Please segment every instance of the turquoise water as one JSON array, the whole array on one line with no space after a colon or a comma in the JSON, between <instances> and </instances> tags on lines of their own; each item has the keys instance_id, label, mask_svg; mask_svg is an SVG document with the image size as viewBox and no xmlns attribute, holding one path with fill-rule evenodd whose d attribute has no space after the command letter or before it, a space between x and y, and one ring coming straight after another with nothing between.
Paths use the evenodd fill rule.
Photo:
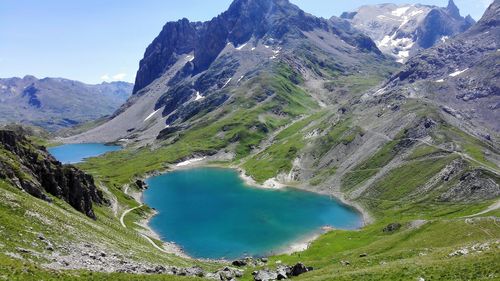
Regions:
<instances>
[{"instance_id":1,"label":"turquoise water","mask_svg":"<svg viewBox=\"0 0 500 281\"><path fill-rule=\"evenodd\" d=\"M86 158L98 156L111 151L117 151L123 148L120 146L115 146L107 145L99 143L88 143L84 144L67 144L59 146L48 148L48 151L59 161L65 164L77 163L82 161Z\"/></svg>"},{"instance_id":2,"label":"turquoise water","mask_svg":"<svg viewBox=\"0 0 500 281\"><path fill-rule=\"evenodd\" d=\"M215 168L197 168L193 169L175 171L151 178L146 181L150 188L144 192L144 202L159 212L150 222L150 226L166 241L172 241L181 246L186 253L195 258L224 258L231 259L246 256L262 256L276 252L317 232L325 225L343 229L354 229L360 227L362 223L360 215L352 209L326 196L289 188L278 190L259 189L244 184L235 170Z\"/></svg>"}]
</instances>

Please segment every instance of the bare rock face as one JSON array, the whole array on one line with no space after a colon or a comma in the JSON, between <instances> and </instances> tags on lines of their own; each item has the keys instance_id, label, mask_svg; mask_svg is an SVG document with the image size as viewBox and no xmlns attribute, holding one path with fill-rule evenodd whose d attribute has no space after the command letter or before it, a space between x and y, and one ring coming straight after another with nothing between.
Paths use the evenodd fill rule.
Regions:
<instances>
[{"instance_id":1,"label":"bare rock face","mask_svg":"<svg viewBox=\"0 0 500 281\"><path fill-rule=\"evenodd\" d=\"M500 190L499 179L493 175L488 175L488 173L481 170L474 170L463 175L459 179L458 183L451 188L445 193L440 196L439 200L447 202L474 202L497 198L500 194Z\"/></svg>"},{"instance_id":2,"label":"bare rock face","mask_svg":"<svg viewBox=\"0 0 500 281\"><path fill-rule=\"evenodd\" d=\"M23 136L17 134L12 131L0 130L0 179L8 181L32 195L36 197L47 201L51 201L49 194L64 200L77 210L92 218L96 218L92 208L92 203L102 204L107 202L104 198L100 190L96 187L92 176L87 174L73 166L69 165L63 165L49 154L44 147L38 147L34 145L27 139Z\"/></svg>"}]
</instances>

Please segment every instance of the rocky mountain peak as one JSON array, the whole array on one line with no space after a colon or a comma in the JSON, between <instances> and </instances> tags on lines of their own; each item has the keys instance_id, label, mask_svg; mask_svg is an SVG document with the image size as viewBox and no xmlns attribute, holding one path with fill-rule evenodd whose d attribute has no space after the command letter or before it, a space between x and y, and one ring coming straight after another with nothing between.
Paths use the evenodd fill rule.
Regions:
<instances>
[{"instance_id":1,"label":"rocky mountain peak","mask_svg":"<svg viewBox=\"0 0 500 281\"><path fill-rule=\"evenodd\" d=\"M459 8L457 7L453 0L449 0L448 4L446 9L451 16L455 18L461 18Z\"/></svg>"}]
</instances>

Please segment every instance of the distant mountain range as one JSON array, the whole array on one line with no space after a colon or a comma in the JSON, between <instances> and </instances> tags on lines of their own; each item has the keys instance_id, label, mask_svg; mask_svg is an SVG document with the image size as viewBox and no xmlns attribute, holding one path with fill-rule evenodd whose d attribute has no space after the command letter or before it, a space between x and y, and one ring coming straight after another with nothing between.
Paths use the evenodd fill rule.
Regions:
<instances>
[{"instance_id":1,"label":"distant mountain range","mask_svg":"<svg viewBox=\"0 0 500 281\"><path fill-rule=\"evenodd\" d=\"M60 78L49 78L39 79L33 76L26 76L22 78L0 78L0 123L8 123L15 122L38 126L53 131L96 119L103 116L113 114L131 95L133 84L124 82L114 82L91 85L76 81Z\"/></svg>"},{"instance_id":2,"label":"distant mountain range","mask_svg":"<svg viewBox=\"0 0 500 281\"><path fill-rule=\"evenodd\" d=\"M449 0L448 6L444 8L433 6L417 4L413 5L407 4L390 4L369 5L363 6L353 12L346 12L341 15L341 18L348 20L354 27L362 31L373 39L381 51L397 59L397 61L402 63L422 49L428 48L440 43L444 42L450 38L470 28L475 22L470 16L463 18L453 0Z\"/></svg>"}]
</instances>

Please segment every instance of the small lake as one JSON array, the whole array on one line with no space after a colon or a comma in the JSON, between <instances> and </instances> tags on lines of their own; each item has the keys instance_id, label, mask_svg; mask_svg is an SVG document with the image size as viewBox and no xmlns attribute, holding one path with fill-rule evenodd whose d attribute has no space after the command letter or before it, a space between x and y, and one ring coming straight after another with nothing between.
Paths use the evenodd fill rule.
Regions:
<instances>
[{"instance_id":1,"label":"small lake","mask_svg":"<svg viewBox=\"0 0 500 281\"><path fill-rule=\"evenodd\" d=\"M164 241L173 241L189 255L196 258L233 259L245 256L262 256L278 252L320 231L324 225L342 229L356 229L362 225L361 215L351 208L340 203L330 197L290 188L273 190L250 187L243 182L235 170L218 168L197 168L176 171L150 178L146 181L149 187L144 194L144 202L159 212L150 222L150 227L157 232Z\"/></svg>"},{"instance_id":2,"label":"small lake","mask_svg":"<svg viewBox=\"0 0 500 281\"><path fill-rule=\"evenodd\" d=\"M107 145L100 143L85 143L83 144L66 144L59 146L51 147L47 149L56 159L64 164L72 164L76 163L81 162L85 159L91 157L95 157L103 154L107 152L122 150L122 146L111 145Z\"/></svg>"}]
</instances>

